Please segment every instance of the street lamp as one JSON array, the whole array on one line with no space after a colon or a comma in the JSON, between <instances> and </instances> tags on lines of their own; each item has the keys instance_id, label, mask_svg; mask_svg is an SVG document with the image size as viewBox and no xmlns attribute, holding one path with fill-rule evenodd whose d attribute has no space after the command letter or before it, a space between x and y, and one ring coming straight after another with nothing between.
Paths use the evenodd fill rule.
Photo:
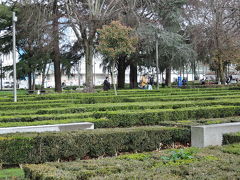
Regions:
<instances>
[{"instance_id":1,"label":"street lamp","mask_svg":"<svg viewBox=\"0 0 240 180\"><path fill-rule=\"evenodd\" d=\"M13 19L12 17L13 25L13 73L14 89L14 102L17 102L17 86L16 82L17 84L16 79L16 27L15 25L17 21L17 17L15 16L15 12L13 12Z\"/></svg>"},{"instance_id":2,"label":"street lamp","mask_svg":"<svg viewBox=\"0 0 240 180\"><path fill-rule=\"evenodd\" d=\"M3 85L2 81L3 77L3 71L2 73L3 68L2 70L3 66L2 68L3 64L3 60L0 56L0 60L1 70L1 92L3 89Z\"/></svg>"},{"instance_id":3,"label":"street lamp","mask_svg":"<svg viewBox=\"0 0 240 180\"><path fill-rule=\"evenodd\" d=\"M158 53L159 47L158 48L159 45L158 40L160 36L156 31L156 65L157 79L157 90L159 90L159 51Z\"/></svg>"}]
</instances>

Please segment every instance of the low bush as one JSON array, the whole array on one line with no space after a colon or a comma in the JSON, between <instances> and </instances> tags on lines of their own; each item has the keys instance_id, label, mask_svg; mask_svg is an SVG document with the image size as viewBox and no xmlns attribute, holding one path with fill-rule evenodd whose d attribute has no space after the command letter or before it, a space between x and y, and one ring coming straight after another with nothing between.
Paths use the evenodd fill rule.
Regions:
<instances>
[{"instance_id":1,"label":"low bush","mask_svg":"<svg viewBox=\"0 0 240 180\"><path fill-rule=\"evenodd\" d=\"M166 93L159 91L156 92L148 91L148 93L129 93L131 94L126 93L116 96L112 94L101 93L91 94L76 93L62 94L54 94L27 96L23 96L18 98L19 103L20 102L40 101L53 100L59 100L57 99L66 100L71 100L78 101L78 103L85 104L91 104L109 102L114 102L112 103L121 102L135 102L142 101L140 102L147 101L154 101L155 96L158 100L172 100L170 101L179 100L183 100L188 98L188 97L192 99L204 99L211 97L216 96L216 98L220 96L239 96L240 93L237 91L231 91L223 90L221 91L194 91L186 92L184 91L179 93L176 91ZM0 98L0 102L7 102L12 101L12 98Z\"/></svg>"},{"instance_id":2,"label":"low bush","mask_svg":"<svg viewBox=\"0 0 240 180\"><path fill-rule=\"evenodd\" d=\"M224 146L222 147L222 151L226 153L235 154L240 155L240 144L230 144L232 145ZM239 134L238 135L239 137Z\"/></svg>"},{"instance_id":3,"label":"low bush","mask_svg":"<svg viewBox=\"0 0 240 180\"><path fill-rule=\"evenodd\" d=\"M215 106L211 107L196 107L176 109L144 110L136 110L133 112L123 111L101 112L95 112L92 117L99 118L106 118L112 121L119 127L123 127L137 125L152 125L159 124L166 121L173 121L193 119L208 118L219 118L223 117L236 116L240 115L240 107L238 106Z\"/></svg>"},{"instance_id":4,"label":"low bush","mask_svg":"<svg viewBox=\"0 0 240 180\"><path fill-rule=\"evenodd\" d=\"M240 132L238 133L234 133L224 134L223 137L223 144L227 144L240 143Z\"/></svg>"},{"instance_id":5,"label":"low bush","mask_svg":"<svg viewBox=\"0 0 240 180\"><path fill-rule=\"evenodd\" d=\"M240 99L238 98L237 98L233 100L231 99L227 99L211 101L206 101L208 100L196 102L192 101L185 101L165 102L146 102L141 104L139 103L134 102L124 103L116 103L112 104L108 103L89 105L74 105L66 107L62 107L43 109L36 111L36 114L54 114L75 113L85 112L98 111L106 111L127 110L135 110L144 109L142 110L149 109L173 109L189 107L211 106L216 105L221 105L230 106L228 105L235 106L240 106Z\"/></svg>"},{"instance_id":6,"label":"low bush","mask_svg":"<svg viewBox=\"0 0 240 180\"><path fill-rule=\"evenodd\" d=\"M90 179L94 180L99 179L113 180L130 179L170 179L174 180L187 179L191 180L200 179L208 180L217 179L237 179L240 175L239 166L240 156L233 154L223 153L220 147L197 149L191 148L176 150L170 150L157 152L147 153L120 155L119 157L79 161L60 163L48 163L37 165L24 165L25 176L28 178L41 180L46 179L58 180L56 179L75 180L86 180Z\"/></svg>"},{"instance_id":7,"label":"low bush","mask_svg":"<svg viewBox=\"0 0 240 180\"><path fill-rule=\"evenodd\" d=\"M28 133L24 134L17 134L4 136L0 137L0 163L16 164L21 163L38 163L50 161L80 159L86 157L112 156L120 152L135 152L152 151L158 149L163 145L170 145L175 142L179 142L185 144L190 142L190 130L182 128L171 128L156 126L154 127L141 127L118 129L104 129L56 133L45 133L39 134L35 133L31 134Z\"/></svg>"},{"instance_id":8,"label":"low bush","mask_svg":"<svg viewBox=\"0 0 240 180\"><path fill-rule=\"evenodd\" d=\"M85 121L84 118L89 118L89 122L94 122L96 128L123 127L127 127L143 125L162 125L163 122L171 121L190 120L198 119L203 118L220 118L227 117L236 116L240 115L240 106L207 106L205 107L195 107L175 109L152 109L140 110L128 111L124 110L114 111L102 111L91 112L63 114L56 114L34 115L28 115L8 116L4 116L0 117L0 127L9 127L18 125L18 126L50 124L55 124L69 122L78 122Z\"/></svg>"}]
</instances>

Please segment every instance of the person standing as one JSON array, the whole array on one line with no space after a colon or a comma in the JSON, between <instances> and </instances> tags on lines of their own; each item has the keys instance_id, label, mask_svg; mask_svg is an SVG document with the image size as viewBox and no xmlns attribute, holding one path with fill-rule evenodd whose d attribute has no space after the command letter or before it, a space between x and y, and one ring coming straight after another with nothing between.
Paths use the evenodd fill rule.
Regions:
<instances>
[{"instance_id":1,"label":"person standing","mask_svg":"<svg viewBox=\"0 0 240 180\"><path fill-rule=\"evenodd\" d=\"M104 91L108 91L110 88L110 84L108 80L108 77L106 77L103 84L103 89Z\"/></svg>"},{"instance_id":2,"label":"person standing","mask_svg":"<svg viewBox=\"0 0 240 180\"><path fill-rule=\"evenodd\" d=\"M152 88L154 84L154 78L152 74L149 78L148 83L149 81L148 86L148 90L152 90L154 88Z\"/></svg>"},{"instance_id":3,"label":"person standing","mask_svg":"<svg viewBox=\"0 0 240 180\"><path fill-rule=\"evenodd\" d=\"M148 79L147 80L147 76L148 75L144 74L141 79L140 83L140 87L143 89L147 89Z\"/></svg>"}]
</instances>

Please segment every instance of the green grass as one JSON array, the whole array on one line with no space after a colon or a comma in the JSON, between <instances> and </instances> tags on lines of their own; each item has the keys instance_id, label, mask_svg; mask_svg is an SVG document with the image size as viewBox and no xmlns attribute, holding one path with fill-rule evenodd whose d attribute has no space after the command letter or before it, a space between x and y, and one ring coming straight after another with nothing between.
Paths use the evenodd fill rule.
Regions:
<instances>
[{"instance_id":1,"label":"green grass","mask_svg":"<svg viewBox=\"0 0 240 180\"><path fill-rule=\"evenodd\" d=\"M240 144L231 144L233 145L224 146L222 150L223 150L223 152L227 153L240 155Z\"/></svg>"},{"instance_id":2,"label":"green grass","mask_svg":"<svg viewBox=\"0 0 240 180\"><path fill-rule=\"evenodd\" d=\"M0 179L23 179L24 177L24 173L22 169L18 168L12 168L10 169L4 169L0 170Z\"/></svg>"}]
</instances>

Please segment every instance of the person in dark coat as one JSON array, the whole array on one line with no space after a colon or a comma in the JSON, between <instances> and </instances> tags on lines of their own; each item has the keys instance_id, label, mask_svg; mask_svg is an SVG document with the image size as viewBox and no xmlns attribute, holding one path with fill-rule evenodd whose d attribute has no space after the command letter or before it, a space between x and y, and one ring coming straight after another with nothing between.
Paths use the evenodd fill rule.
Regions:
<instances>
[{"instance_id":1,"label":"person in dark coat","mask_svg":"<svg viewBox=\"0 0 240 180\"><path fill-rule=\"evenodd\" d=\"M106 77L106 79L104 81L103 85L103 89L104 91L108 91L110 88L110 84L108 80L108 77Z\"/></svg>"},{"instance_id":2,"label":"person in dark coat","mask_svg":"<svg viewBox=\"0 0 240 180\"><path fill-rule=\"evenodd\" d=\"M154 84L154 78L152 74L149 78L149 83L152 87Z\"/></svg>"}]
</instances>

